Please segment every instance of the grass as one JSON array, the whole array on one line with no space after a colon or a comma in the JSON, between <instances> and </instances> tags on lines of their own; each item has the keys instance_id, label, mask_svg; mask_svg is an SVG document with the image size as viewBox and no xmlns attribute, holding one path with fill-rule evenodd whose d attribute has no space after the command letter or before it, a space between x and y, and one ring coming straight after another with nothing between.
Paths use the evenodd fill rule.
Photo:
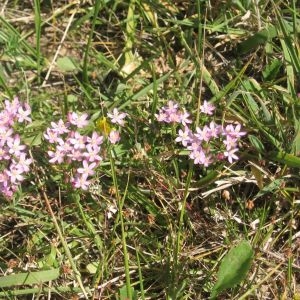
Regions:
<instances>
[{"instance_id":1,"label":"grass","mask_svg":"<svg viewBox=\"0 0 300 300\"><path fill-rule=\"evenodd\" d=\"M9 201L1 196L0 233L1 299L51 299L209 299L211 291L219 276L218 271L222 260L231 248L242 240L248 240L254 250L254 257L249 272L241 283L221 292L218 299L300 299L299 232L300 105L299 88L300 55L299 40L299 9L296 1L133 1L95 1L94 5L87 1L65 3L61 1L16 1L3 1L0 11L0 100L11 99L16 95L31 106L33 123L24 129L22 137L30 149L35 162L31 172L19 191ZM127 112L128 116L121 140L115 147L106 149L103 161L88 192L70 190L64 182L62 170L48 163L43 133L51 121L66 117L68 111L88 112L93 121L91 127L115 107ZM155 114L170 98L193 113L194 127L206 121L199 109L204 100L212 101L217 108L214 119L221 123L240 122L248 135L241 140L240 161L203 168L192 164L179 144L175 144L176 128L157 123ZM28 281L12 275L30 274Z\"/></svg>"}]
</instances>

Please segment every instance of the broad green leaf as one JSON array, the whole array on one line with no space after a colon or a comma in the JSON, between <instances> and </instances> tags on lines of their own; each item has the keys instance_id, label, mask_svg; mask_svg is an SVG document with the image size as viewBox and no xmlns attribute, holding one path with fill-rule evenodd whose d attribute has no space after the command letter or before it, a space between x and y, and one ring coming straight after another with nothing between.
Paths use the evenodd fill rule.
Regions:
<instances>
[{"instance_id":1,"label":"broad green leaf","mask_svg":"<svg viewBox=\"0 0 300 300\"><path fill-rule=\"evenodd\" d=\"M57 268L58 269L44 270L45 271L31 272L19 273L0 277L0 288L7 287L9 287L21 285L25 285L40 284L44 282L46 282L57 279L59 276L59 269Z\"/></svg>"},{"instance_id":2,"label":"broad green leaf","mask_svg":"<svg viewBox=\"0 0 300 300\"><path fill-rule=\"evenodd\" d=\"M222 291L226 289L231 288L242 282L246 276L250 268L254 253L250 244L246 241L241 241L240 243L229 251L222 260L219 270L218 275L218 279L211 293L210 299L215 299Z\"/></svg>"},{"instance_id":3,"label":"broad green leaf","mask_svg":"<svg viewBox=\"0 0 300 300\"><path fill-rule=\"evenodd\" d=\"M70 72L78 70L79 68L72 58L66 56L64 57L58 58L56 63L58 68L63 72Z\"/></svg>"}]
</instances>

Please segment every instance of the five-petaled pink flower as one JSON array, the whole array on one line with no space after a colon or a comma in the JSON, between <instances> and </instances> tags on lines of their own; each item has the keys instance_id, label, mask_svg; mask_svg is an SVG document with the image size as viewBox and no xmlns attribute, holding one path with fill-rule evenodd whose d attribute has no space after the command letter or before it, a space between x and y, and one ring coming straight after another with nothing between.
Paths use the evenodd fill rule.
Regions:
<instances>
[{"instance_id":1,"label":"five-petaled pink flower","mask_svg":"<svg viewBox=\"0 0 300 300\"><path fill-rule=\"evenodd\" d=\"M127 115L128 114L119 112L117 108L114 108L112 113L109 113L106 115L110 118L111 122L117 124L121 126L124 126L125 120L124 120Z\"/></svg>"}]
</instances>

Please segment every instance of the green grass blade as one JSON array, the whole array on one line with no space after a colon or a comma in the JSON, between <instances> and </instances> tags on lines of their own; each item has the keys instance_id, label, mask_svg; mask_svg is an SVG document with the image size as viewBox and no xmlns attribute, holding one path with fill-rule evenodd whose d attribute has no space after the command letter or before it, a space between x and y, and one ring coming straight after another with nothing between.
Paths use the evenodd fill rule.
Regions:
<instances>
[{"instance_id":1,"label":"green grass blade","mask_svg":"<svg viewBox=\"0 0 300 300\"><path fill-rule=\"evenodd\" d=\"M33 272L19 273L0 277L0 288L7 287L11 287L21 285L40 284L44 282L46 282L57 279L59 277L60 271L59 269L53 269L49 270Z\"/></svg>"}]
</instances>

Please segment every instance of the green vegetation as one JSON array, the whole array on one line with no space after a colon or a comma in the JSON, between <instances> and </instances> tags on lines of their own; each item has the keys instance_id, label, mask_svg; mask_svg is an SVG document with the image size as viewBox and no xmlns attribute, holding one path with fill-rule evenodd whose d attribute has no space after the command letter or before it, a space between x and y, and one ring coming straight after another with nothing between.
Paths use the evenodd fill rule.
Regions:
<instances>
[{"instance_id":1,"label":"green vegetation","mask_svg":"<svg viewBox=\"0 0 300 300\"><path fill-rule=\"evenodd\" d=\"M51 299L221 299L299 299L300 295L300 211L300 11L296 0L288 1L199 1L140 0L117 1L104 0L60 1L8 1L0 0L0 171L0 190L7 192L0 195L0 299ZM196 135L212 121L220 126L214 142L204 137L203 148L206 154L211 153L211 162L199 163L203 157L188 157L192 151L177 141L182 128L170 115L171 122L161 122L163 107L178 104L181 114L190 113L190 130ZM66 150L64 157L55 157L56 148L63 145L62 140L50 142L51 127L67 128L60 136L78 150L85 147L76 141L95 139L101 158L91 159L92 152L88 152L89 164L83 166ZM24 176L11 167L25 144L30 171ZM233 149L226 150L222 140L226 137L226 129L234 130L238 138ZM213 114L204 113L204 104L214 106ZM18 115L4 115L17 104ZM87 174L86 181L80 181L80 174ZM5 186L9 176L12 187ZM13 189L20 180L19 189Z\"/></svg>"}]
</instances>

